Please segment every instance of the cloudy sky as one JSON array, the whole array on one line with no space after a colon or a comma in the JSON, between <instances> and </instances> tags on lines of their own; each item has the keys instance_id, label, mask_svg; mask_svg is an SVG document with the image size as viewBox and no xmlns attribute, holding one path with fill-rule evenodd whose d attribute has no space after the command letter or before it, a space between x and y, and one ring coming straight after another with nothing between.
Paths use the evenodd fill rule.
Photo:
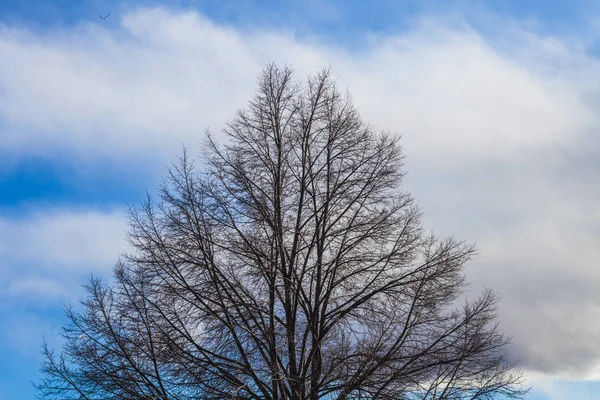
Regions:
<instances>
[{"instance_id":1,"label":"cloudy sky","mask_svg":"<svg viewBox=\"0 0 600 400\"><path fill-rule=\"evenodd\" d=\"M476 242L481 254L468 265L472 291L491 285L502 297L500 317L503 330L513 337L509 356L519 360L533 386L531 400L600 399L600 162L600 7L591 2L541 0L515 1L318 0L129 2L117 0L0 0L0 361L0 399L31 399L34 393L30 381L37 381L42 337L55 344L64 320L60 307L81 297L81 285L92 274L108 277L119 253L126 250L124 208L154 191L166 165L177 158L184 144L195 153L206 127L217 134L236 109L243 107L254 91L256 76L268 61L291 65L300 79L322 67L330 67L340 86L349 90L364 118L377 129L402 132L408 172L406 185L422 206L428 225L438 233Z\"/></svg>"}]
</instances>

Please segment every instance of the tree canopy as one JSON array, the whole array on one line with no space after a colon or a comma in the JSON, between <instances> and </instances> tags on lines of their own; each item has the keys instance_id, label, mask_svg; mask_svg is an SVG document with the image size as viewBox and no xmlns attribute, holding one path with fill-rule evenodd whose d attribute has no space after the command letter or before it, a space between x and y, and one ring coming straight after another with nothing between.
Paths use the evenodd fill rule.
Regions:
<instances>
[{"instance_id":1,"label":"tree canopy","mask_svg":"<svg viewBox=\"0 0 600 400\"><path fill-rule=\"evenodd\" d=\"M503 355L508 340L498 329L495 293L486 289L476 299L465 301L465 264L474 255L475 247L453 238L439 238L425 231L415 199L402 190L403 160L399 135L376 132L361 119L348 94L340 92L328 71L321 71L302 82L294 81L291 69L268 65L259 77L257 95L225 125L223 141L208 135L202 147L201 166L197 167L187 151L169 170L156 201L151 198L130 210L129 241L133 249L116 264L112 285L93 278L81 307L67 309L69 323L64 329L64 344L58 353L44 345L43 380L38 386L41 399L273 399L485 399L522 396L521 375Z\"/></svg>"}]
</instances>

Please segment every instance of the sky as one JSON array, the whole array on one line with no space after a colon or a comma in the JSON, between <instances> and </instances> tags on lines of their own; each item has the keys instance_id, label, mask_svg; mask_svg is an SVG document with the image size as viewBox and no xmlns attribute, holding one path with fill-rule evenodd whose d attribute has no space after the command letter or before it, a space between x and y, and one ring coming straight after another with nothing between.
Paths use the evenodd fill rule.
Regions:
<instances>
[{"instance_id":1,"label":"sky","mask_svg":"<svg viewBox=\"0 0 600 400\"><path fill-rule=\"evenodd\" d=\"M216 135L237 109L242 108L254 93L257 73L269 62L291 65L299 79L323 67L330 67L340 87L347 88L362 116L376 129L401 133L407 168L405 188L415 196L423 210L427 226L440 235L452 235L476 244L480 254L468 264L469 291L475 293L492 286L501 296L499 318L502 329L513 338L507 353L521 365L532 388L530 400L600 399L600 245L600 113L600 6L591 1L489 1L334 0L202 1L0 0L0 361L0 400L33 399L43 338L58 345L65 303L77 303L83 293L81 287L92 274L110 279L111 270L120 253L127 251L125 209L155 190L168 165L179 156L184 145L197 155L206 128Z\"/></svg>"}]
</instances>

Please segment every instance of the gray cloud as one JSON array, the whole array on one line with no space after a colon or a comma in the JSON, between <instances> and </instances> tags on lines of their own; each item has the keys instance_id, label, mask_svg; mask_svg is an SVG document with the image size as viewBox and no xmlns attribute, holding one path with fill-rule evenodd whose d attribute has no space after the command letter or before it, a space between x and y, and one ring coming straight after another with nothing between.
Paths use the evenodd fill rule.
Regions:
<instances>
[{"instance_id":1,"label":"gray cloud","mask_svg":"<svg viewBox=\"0 0 600 400\"><path fill-rule=\"evenodd\" d=\"M598 127L599 63L579 44L571 46L559 37L540 36L515 23L505 27L493 41L464 24L445 19L421 20L412 31L393 36L371 36L371 47L352 51L294 37L293 33L258 29L244 32L216 24L196 14L184 14L155 9L127 14L116 32L92 24L41 35L8 27L0 27L0 121L4 121L0 151L22 154L26 149L50 157L71 157L74 165L99 156L129 166L148 156L161 164L177 155L183 142L194 147L207 125L216 130L253 94L255 76L268 60L292 64L300 76L329 64L340 85L350 90L360 111L376 128L403 132L409 173L406 184L424 208L428 224L438 232L477 242L481 254L468 267L474 293L483 285L494 287L503 296L500 315L504 329L515 338L510 352L530 371L572 379L600 378L600 301L599 239L600 229L600 188L596 181L600 171ZM78 264L111 254L110 265L115 260L120 241L101 242L107 232L100 229L89 250L79 253ZM40 280L23 283L11 281L14 293L39 286ZM53 254L54 247L35 242L37 252ZM64 223L59 214L52 226ZM76 243L66 235L63 244Z\"/></svg>"}]
</instances>

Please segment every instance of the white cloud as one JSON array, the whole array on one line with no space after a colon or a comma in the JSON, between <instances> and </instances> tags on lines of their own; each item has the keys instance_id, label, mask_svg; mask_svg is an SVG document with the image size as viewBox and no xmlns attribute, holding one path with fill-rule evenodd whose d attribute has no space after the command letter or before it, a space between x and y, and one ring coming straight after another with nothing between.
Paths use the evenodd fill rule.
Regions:
<instances>
[{"instance_id":1,"label":"white cloud","mask_svg":"<svg viewBox=\"0 0 600 400\"><path fill-rule=\"evenodd\" d=\"M16 219L0 218L0 291L12 296L40 298L55 297L72 300L71 296L80 294L79 286L84 283L85 277L92 273L105 277L110 272L120 253L126 250L125 238L127 223L123 213L119 211L106 212L85 210L80 211L54 210L35 213Z\"/></svg>"},{"instance_id":2,"label":"white cloud","mask_svg":"<svg viewBox=\"0 0 600 400\"><path fill-rule=\"evenodd\" d=\"M494 49L477 33L467 28L449 28L425 22L409 34L392 37L374 37L370 48L354 54L339 48L304 42L288 34L266 31L238 32L231 28L217 25L197 14L180 14L154 9L125 15L120 32L112 32L94 25L79 26L73 31L63 31L41 36L5 27L0 33L0 49L5 56L0 71L0 115L5 122L3 146L9 149L47 151L52 148L86 154L137 157L144 152L156 153L177 151L182 142L197 142L206 125L218 129L237 107L243 106L254 89L254 77L267 61L289 62L303 74L329 64L341 82L350 88L364 114L382 128L396 127L403 130L415 151L439 155L451 145L453 157L475 156L485 149L501 154L519 147L560 142L589 125L594 113L583 104L576 87L570 87L559 79L545 79L529 67L532 58L555 61L578 56L569 54L556 40L534 39L529 35L511 51L512 59Z\"/></svg>"},{"instance_id":3,"label":"white cloud","mask_svg":"<svg viewBox=\"0 0 600 400\"><path fill-rule=\"evenodd\" d=\"M530 380L534 383L537 391L545 394L552 400L570 400L574 399L581 400L594 400L598 398L597 393L598 383L582 384L575 381L563 380L545 376L537 376Z\"/></svg>"},{"instance_id":4,"label":"white cloud","mask_svg":"<svg viewBox=\"0 0 600 400\"><path fill-rule=\"evenodd\" d=\"M38 276L32 276L28 277L17 277L11 279L8 285L8 293L12 296L30 295L33 294L43 297L56 297L61 298L66 294L63 286L56 279L46 278Z\"/></svg>"},{"instance_id":5,"label":"white cloud","mask_svg":"<svg viewBox=\"0 0 600 400\"><path fill-rule=\"evenodd\" d=\"M18 154L29 151L49 157L71 157L73 165L84 165L88 160L101 159L133 167L144 158L161 164L174 158L184 142L191 147L200 141L205 126L217 130L253 93L255 76L268 60L291 64L300 76L329 65L342 87L348 87L360 112L377 128L403 132L408 168L407 186L424 207L428 221L439 233L450 233L477 242L482 254L469 267L476 291L483 284L497 288L503 297L501 316L503 325L514 337L514 352L528 369L583 378L596 377L600 367L599 287L600 277L597 266L600 225L600 190L598 184L600 145L597 135L600 64L579 44L573 46L557 37L541 37L513 23L491 41L464 24L443 20L422 20L413 30L397 36L371 36L370 47L353 51L295 37L289 33L258 29L241 31L214 23L196 14L153 9L135 11L123 17L119 30L110 31L93 24L39 34L8 27L0 27L0 152ZM68 213L47 215L20 221L0 221L0 260L18 260L20 264L39 262L44 273L25 282L10 280L13 293L42 287L52 293L50 261L57 260L75 272L111 265L123 243L124 224L118 215ZM23 240L14 230L23 228L28 238Z\"/></svg>"}]
</instances>

